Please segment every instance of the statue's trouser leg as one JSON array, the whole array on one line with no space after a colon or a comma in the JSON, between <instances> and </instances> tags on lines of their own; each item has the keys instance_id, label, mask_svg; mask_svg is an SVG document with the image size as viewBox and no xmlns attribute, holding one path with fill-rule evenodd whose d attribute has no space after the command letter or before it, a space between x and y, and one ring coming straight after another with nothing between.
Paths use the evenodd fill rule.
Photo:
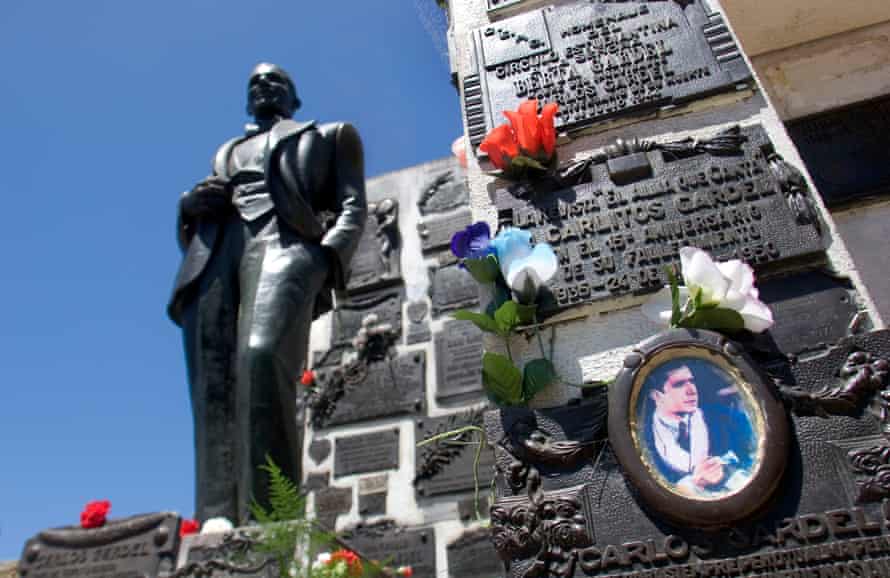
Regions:
<instances>
[{"instance_id":1,"label":"statue's trouser leg","mask_svg":"<svg viewBox=\"0 0 890 578\"><path fill-rule=\"evenodd\" d=\"M261 467L268 456L298 485L301 480L303 424L297 422L296 396L298 379L306 358L314 300L322 287L328 271L327 257L317 244L302 241L286 230L276 235L277 224L274 220L247 241L240 271L242 299L239 327L237 395L239 457L244 460L238 492L249 492L248 496L239 496L242 523L248 518L247 504L251 498L268 506L268 477Z\"/></svg>"},{"instance_id":2,"label":"statue's trouser leg","mask_svg":"<svg viewBox=\"0 0 890 578\"><path fill-rule=\"evenodd\" d=\"M233 441L235 430L235 361L237 316L239 296L237 272L241 251L241 219L234 218L219 229L221 234L213 254L200 279L196 295L183 311L183 331L194 423L196 485L196 516L200 521L219 516L234 520L238 513L235 469L236 459Z\"/></svg>"}]
</instances>

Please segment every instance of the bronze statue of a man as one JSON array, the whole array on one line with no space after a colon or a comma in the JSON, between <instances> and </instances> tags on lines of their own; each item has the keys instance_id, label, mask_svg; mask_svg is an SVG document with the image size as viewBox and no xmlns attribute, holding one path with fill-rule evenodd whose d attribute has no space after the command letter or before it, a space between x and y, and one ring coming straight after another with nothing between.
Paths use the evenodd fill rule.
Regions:
<instances>
[{"instance_id":1,"label":"bronze statue of a man","mask_svg":"<svg viewBox=\"0 0 890 578\"><path fill-rule=\"evenodd\" d=\"M182 195L179 205L178 238L185 253L167 311L183 331L195 431L196 477L196 515L201 520L222 515L237 523L246 523L250 499L267 503L268 484L260 468L268 454L289 476L299 483L302 452L302 423L297 423L297 380L305 362L310 325L314 317L330 307L332 289L344 289L350 260L358 244L367 215L361 141L355 129L347 124L298 123L290 119L300 105L292 79L281 67L263 63L254 68L248 83L248 112L256 119L244 135L222 144L212 161L213 174Z\"/></svg>"}]
</instances>

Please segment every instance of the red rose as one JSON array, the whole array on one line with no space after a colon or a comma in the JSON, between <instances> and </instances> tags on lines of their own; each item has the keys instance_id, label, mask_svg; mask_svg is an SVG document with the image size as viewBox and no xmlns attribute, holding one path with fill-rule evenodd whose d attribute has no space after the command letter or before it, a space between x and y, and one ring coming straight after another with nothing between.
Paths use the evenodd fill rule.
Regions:
<instances>
[{"instance_id":1,"label":"red rose","mask_svg":"<svg viewBox=\"0 0 890 578\"><path fill-rule=\"evenodd\" d=\"M345 562L350 576L357 578L361 578L363 571L362 564L358 556L354 552L343 549L332 552L329 564L335 564L341 560Z\"/></svg>"},{"instance_id":2,"label":"red rose","mask_svg":"<svg viewBox=\"0 0 890 578\"><path fill-rule=\"evenodd\" d=\"M106 523L107 515L111 506L110 501L105 500L93 501L87 503L84 509L81 513L80 518L81 527L87 529L101 527Z\"/></svg>"},{"instance_id":3,"label":"red rose","mask_svg":"<svg viewBox=\"0 0 890 578\"><path fill-rule=\"evenodd\" d=\"M554 122L558 109L557 103L549 103L543 106L540 118L537 113L538 100L527 100L521 103L517 111L505 111L504 114L511 124L500 125L488 133L479 148L488 155L494 165L501 170L509 169L513 159L520 155L549 164L555 151L556 135Z\"/></svg>"},{"instance_id":4,"label":"red rose","mask_svg":"<svg viewBox=\"0 0 890 578\"><path fill-rule=\"evenodd\" d=\"M397 569L397 574L402 577L409 578L413 576L413 570L411 566L402 566Z\"/></svg>"},{"instance_id":5,"label":"red rose","mask_svg":"<svg viewBox=\"0 0 890 578\"><path fill-rule=\"evenodd\" d=\"M526 100L520 104L517 112L509 111L504 111L504 114L510 122L513 132L521 150L526 156L535 157L537 156L541 147L540 131L537 114L537 100Z\"/></svg>"},{"instance_id":6,"label":"red rose","mask_svg":"<svg viewBox=\"0 0 890 578\"><path fill-rule=\"evenodd\" d=\"M195 519L183 519L180 526L179 534L181 538L198 532L200 525Z\"/></svg>"},{"instance_id":7,"label":"red rose","mask_svg":"<svg viewBox=\"0 0 890 578\"><path fill-rule=\"evenodd\" d=\"M519 155L519 147L509 126L505 124L497 127L487 134L485 138L480 145L480 150L487 153L493 164L500 169L504 169L508 167L512 158Z\"/></svg>"},{"instance_id":8,"label":"red rose","mask_svg":"<svg viewBox=\"0 0 890 578\"><path fill-rule=\"evenodd\" d=\"M307 387L311 387L313 385L315 377L313 371L308 369L303 372L300 380L302 385Z\"/></svg>"},{"instance_id":9,"label":"red rose","mask_svg":"<svg viewBox=\"0 0 890 578\"><path fill-rule=\"evenodd\" d=\"M556 140L556 134L554 120L558 107L556 103L548 103L543 106L541 115L539 120L540 136L545 155L549 158L554 153Z\"/></svg>"}]
</instances>

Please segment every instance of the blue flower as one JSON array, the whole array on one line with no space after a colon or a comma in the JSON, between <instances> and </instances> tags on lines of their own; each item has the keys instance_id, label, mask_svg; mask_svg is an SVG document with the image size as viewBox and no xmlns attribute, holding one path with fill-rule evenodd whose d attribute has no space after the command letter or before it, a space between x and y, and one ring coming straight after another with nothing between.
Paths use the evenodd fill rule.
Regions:
<instances>
[{"instance_id":1,"label":"blue flower","mask_svg":"<svg viewBox=\"0 0 890 578\"><path fill-rule=\"evenodd\" d=\"M532 235L527 231L514 228L508 228L501 231L491 242L497 255L503 277L521 303L532 303L536 299L539 288L554 276L558 268L558 260L551 246L545 242L532 246Z\"/></svg>"},{"instance_id":2,"label":"blue flower","mask_svg":"<svg viewBox=\"0 0 890 578\"><path fill-rule=\"evenodd\" d=\"M451 241L451 250L454 255L461 259L481 259L494 252L494 248L491 246L490 229L486 222L481 221L470 225L465 229L454 234Z\"/></svg>"}]
</instances>

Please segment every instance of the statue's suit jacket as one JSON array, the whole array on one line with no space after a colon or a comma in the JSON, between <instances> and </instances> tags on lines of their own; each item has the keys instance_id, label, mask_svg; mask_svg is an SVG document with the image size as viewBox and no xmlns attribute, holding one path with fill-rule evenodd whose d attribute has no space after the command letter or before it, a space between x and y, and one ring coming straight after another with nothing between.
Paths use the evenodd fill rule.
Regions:
<instances>
[{"instance_id":1,"label":"statue's suit jacket","mask_svg":"<svg viewBox=\"0 0 890 578\"><path fill-rule=\"evenodd\" d=\"M290 228L308 242L318 243L325 248L331 262L325 287L315 303L315 315L319 314L330 308L330 289L344 290L351 259L358 245L366 218L366 206L362 147L358 133L351 125L342 123L317 126L312 122L298 123L288 119L280 121L271 129L265 163L265 180L280 223ZM212 219L190 219L180 211L177 225L180 245L185 251L168 308L168 314L174 322L181 325L183 307L190 301L198 279L212 256L219 237L220 223ZM228 179L228 160L234 147L250 135L230 140L219 149L213 161L215 175ZM334 223L327 228L318 216L323 212L336 216Z\"/></svg>"}]
</instances>

